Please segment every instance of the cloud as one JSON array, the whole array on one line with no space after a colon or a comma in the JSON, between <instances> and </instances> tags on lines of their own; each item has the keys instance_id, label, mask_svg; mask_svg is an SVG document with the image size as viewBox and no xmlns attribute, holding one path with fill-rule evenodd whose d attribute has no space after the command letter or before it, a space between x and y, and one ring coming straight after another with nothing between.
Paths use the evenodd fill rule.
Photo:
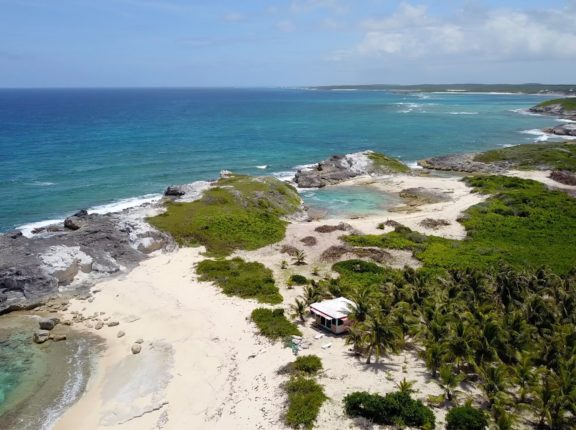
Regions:
<instances>
[{"instance_id":1,"label":"cloud","mask_svg":"<svg viewBox=\"0 0 576 430\"><path fill-rule=\"evenodd\" d=\"M563 9L553 9L529 11L506 9L497 9L487 10L481 13L463 10L458 14L446 17L438 17L430 14L426 6L403 2L392 15L378 19L365 20L359 25L363 32L361 40L354 48L335 53L334 58L366 57L370 58L387 57L417 58L440 57L469 58L494 61L521 60L576 59L576 1L569 1Z\"/></svg>"}]
</instances>

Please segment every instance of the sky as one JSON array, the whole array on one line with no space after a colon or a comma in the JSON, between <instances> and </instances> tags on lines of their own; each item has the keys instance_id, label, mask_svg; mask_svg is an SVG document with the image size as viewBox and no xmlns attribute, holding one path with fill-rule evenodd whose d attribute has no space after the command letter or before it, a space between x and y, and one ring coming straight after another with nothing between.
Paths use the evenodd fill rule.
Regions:
<instances>
[{"instance_id":1,"label":"sky","mask_svg":"<svg viewBox=\"0 0 576 430\"><path fill-rule=\"evenodd\" d=\"M485 83L576 83L576 0L210 0L0 0L0 87L197 87L236 86L246 87L351 84Z\"/></svg>"}]
</instances>

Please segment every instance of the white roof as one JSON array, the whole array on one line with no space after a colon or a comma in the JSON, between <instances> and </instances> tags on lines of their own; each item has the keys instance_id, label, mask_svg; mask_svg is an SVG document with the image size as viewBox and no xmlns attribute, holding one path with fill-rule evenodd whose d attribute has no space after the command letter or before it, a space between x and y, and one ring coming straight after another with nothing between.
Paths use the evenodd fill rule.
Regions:
<instances>
[{"instance_id":1,"label":"white roof","mask_svg":"<svg viewBox=\"0 0 576 430\"><path fill-rule=\"evenodd\" d=\"M355 303L343 297L340 297L335 299L322 301L322 302L315 303L310 306L312 312L318 313L325 317L336 319L347 317L350 312L350 306L355 306Z\"/></svg>"}]
</instances>

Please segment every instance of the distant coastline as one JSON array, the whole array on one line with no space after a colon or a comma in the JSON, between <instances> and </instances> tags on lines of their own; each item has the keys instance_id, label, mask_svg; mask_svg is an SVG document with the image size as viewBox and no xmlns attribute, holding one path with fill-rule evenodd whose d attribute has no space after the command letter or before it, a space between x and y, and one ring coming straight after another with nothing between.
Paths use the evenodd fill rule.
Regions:
<instances>
[{"instance_id":1,"label":"distant coastline","mask_svg":"<svg viewBox=\"0 0 576 430\"><path fill-rule=\"evenodd\" d=\"M435 93L435 92L456 94L463 93L514 94L524 94L550 96L555 95L576 96L576 84L560 84L544 84L528 83L526 84L442 84L400 85L377 84L357 85L331 85L306 87L310 89L323 90L338 90L385 91L410 92L416 92Z\"/></svg>"}]
</instances>

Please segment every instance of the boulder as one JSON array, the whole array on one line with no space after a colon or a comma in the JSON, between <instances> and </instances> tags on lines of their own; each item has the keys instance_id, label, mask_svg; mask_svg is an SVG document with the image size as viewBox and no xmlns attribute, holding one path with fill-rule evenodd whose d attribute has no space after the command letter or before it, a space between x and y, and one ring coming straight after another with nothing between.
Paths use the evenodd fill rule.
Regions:
<instances>
[{"instance_id":1,"label":"boulder","mask_svg":"<svg viewBox=\"0 0 576 430\"><path fill-rule=\"evenodd\" d=\"M125 336L125 332L123 331L119 331L117 334L117 338L121 338L121 337Z\"/></svg>"},{"instance_id":2,"label":"boulder","mask_svg":"<svg viewBox=\"0 0 576 430\"><path fill-rule=\"evenodd\" d=\"M53 319L44 318L44 319L39 320L39 328L42 330L49 330L47 331L54 329L54 328L56 324L55 320Z\"/></svg>"},{"instance_id":3,"label":"boulder","mask_svg":"<svg viewBox=\"0 0 576 430\"><path fill-rule=\"evenodd\" d=\"M142 349L142 345L138 343L135 343L131 346L131 350L132 354L138 354L140 353Z\"/></svg>"},{"instance_id":4,"label":"boulder","mask_svg":"<svg viewBox=\"0 0 576 430\"><path fill-rule=\"evenodd\" d=\"M63 341L67 339L67 336L63 334L57 334L55 335L51 335L50 338L52 340L55 342L58 342Z\"/></svg>"},{"instance_id":5,"label":"boulder","mask_svg":"<svg viewBox=\"0 0 576 430\"><path fill-rule=\"evenodd\" d=\"M102 321L98 321L95 325L94 329L98 330L102 329L104 327L104 323Z\"/></svg>"},{"instance_id":6,"label":"boulder","mask_svg":"<svg viewBox=\"0 0 576 430\"><path fill-rule=\"evenodd\" d=\"M50 337L50 332L47 330L38 330L34 332L33 337L33 342L39 344L41 344L47 341Z\"/></svg>"},{"instance_id":7,"label":"boulder","mask_svg":"<svg viewBox=\"0 0 576 430\"><path fill-rule=\"evenodd\" d=\"M83 209L73 215L65 219L64 224L65 228L72 230L77 230L83 227L87 224L88 220L88 214L87 210Z\"/></svg>"},{"instance_id":8,"label":"boulder","mask_svg":"<svg viewBox=\"0 0 576 430\"><path fill-rule=\"evenodd\" d=\"M556 126L557 127L543 129L544 132L560 136L565 136L576 137L576 124L572 123L567 123L569 124L564 124Z\"/></svg>"},{"instance_id":9,"label":"boulder","mask_svg":"<svg viewBox=\"0 0 576 430\"><path fill-rule=\"evenodd\" d=\"M364 151L364 152L342 155L334 155L326 160L322 161L313 167L298 170L293 181L301 188L321 188L325 186L342 182L361 175L386 174L409 171L408 167L398 161L372 151ZM378 163L375 160L387 161Z\"/></svg>"},{"instance_id":10,"label":"boulder","mask_svg":"<svg viewBox=\"0 0 576 430\"><path fill-rule=\"evenodd\" d=\"M107 323L107 326L110 327L114 327L119 325L119 322L117 321L111 321Z\"/></svg>"}]
</instances>

